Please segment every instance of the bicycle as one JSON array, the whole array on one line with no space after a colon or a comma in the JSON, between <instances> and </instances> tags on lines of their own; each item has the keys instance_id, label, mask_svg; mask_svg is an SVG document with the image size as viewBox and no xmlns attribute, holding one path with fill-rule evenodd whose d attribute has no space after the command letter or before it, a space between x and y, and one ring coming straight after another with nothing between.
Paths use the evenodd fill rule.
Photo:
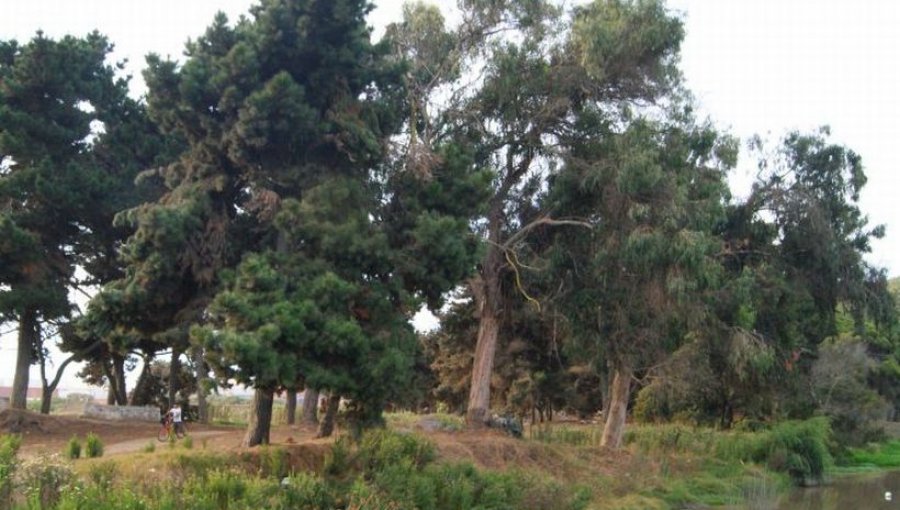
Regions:
<instances>
[{"instance_id":1,"label":"bicycle","mask_svg":"<svg viewBox=\"0 0 900 510\"><path fill-rule=\"evenodd\" d=\"M183 421L180 427L176 427L171 418L164 418L161 422L161 427L158 433L157 439L161 442L166 442L171 440L180 439L185 436L185 430Z\"/></svg>"}]
</instances>

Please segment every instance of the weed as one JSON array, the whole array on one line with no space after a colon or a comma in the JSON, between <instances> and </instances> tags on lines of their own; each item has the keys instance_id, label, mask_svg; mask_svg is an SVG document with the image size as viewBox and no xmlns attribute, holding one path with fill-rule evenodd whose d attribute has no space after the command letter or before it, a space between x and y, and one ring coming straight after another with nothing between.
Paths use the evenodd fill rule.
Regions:
<instances>
[{"instance_id":1,"label":"weed","mask_svg":"<svg viewBox=\"0 0 900 510\"><path fill-rule=\"evenodd\" d=\"M152 453L154 452L156 447L156 443L152 441L150 441L143 447L142 451L145 453Z\"/></svg>"},{"instance_id":2,"label":"weed","mask_svg":"<svg viewBox=\"0 0 900 510\"><path fill-rule=\"evenodd\" d=\"M182 444L182 446L186 449L192 449L193 447L193 441L192 437L188 436L187 436L183 439Z\"/></svg>"},{"instance_id":3,"label":"weed","mask_svg":"<svg viewBox=\"0 0 900 510\"><path fill-rule=\"evenodd\" d=\"M98 436L91 432L87 434L85 441L85 456L88 458L95 458L103 456L104 446L101 440Z\"/></svg>"},{"instance_id":4,"label":"weed","mask_svg":"<svg viewBox=\"0 0 900 510\"><path fill-rule=\"evenodd\" d=\"M105 461L90 466L88 476L91 482L97 487L105 490L109 490L115 480L117 471L117 466L115 462L111 461Z\"/></svg>"},{"instance_id":5,"label":"weed","mask_svg":"<svg viewBox=\"0 0 900 510\"><path fill-rule=\"evenodd\" d=\"M578 428L562 425L545 424L532 426L529 431L529 439L547 443L566 444L573 446L599 446L601 436L599 428L595 427L586 428L580 427Z\"/></svg>"},{"instance_id":6,"label":"weed","mask_svg":"<svg viewBox=\"0 0 900 510\"><path fill-rule=\"evenodd\" d=\"M52 455L35 458L22 463L18 477L18 485L22 487L29 507L36 508L51 508L55 507L60 498L62 490L75 478L70 466L63 462L59 455Z\"/></svg>"},{"instance_id":7,"label":"weed","mask_svg":"<svg viewBox=\"0 0 900 510\"><path fill-rule=\"evenodd\" d=\"M284 450L280 448L273 448L269 446L263 446L259 452L259 470L260 476L279 479L279 480L287 476L290 468L288 453Z\"/></svg>"}]
</instances>

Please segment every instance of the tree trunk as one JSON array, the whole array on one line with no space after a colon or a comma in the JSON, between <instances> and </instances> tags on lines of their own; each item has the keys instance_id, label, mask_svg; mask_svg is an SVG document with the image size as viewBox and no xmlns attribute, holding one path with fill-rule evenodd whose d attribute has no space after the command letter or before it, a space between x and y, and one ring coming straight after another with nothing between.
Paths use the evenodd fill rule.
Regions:
<instances>
[{"instance_id":1,"label":"tree trunk","mask_svg":"<svg viewBox=\"0 0 900 510\"><path fill-rule=\"evenodd\" d=\"M485 426L490 419L490 387L499 329L498 305L499 293L499 280L496 276L496 271L486 271L483 278L476 278L471 285L480 313L478 334L473 363L473 369L466 418L467 427L478 428Z\"/></svg>"},{"instance_id":2,"label":"tree trunk","mask_svg":"<svg viewBox=\"0 0 900 510\"><path fill-rule=\"evenodd\" d=\"M133 390L129 403L131 406L144 406L149 404L148 389L151 377L151 357L145 355L141 372Z\"/></svg>"},{"instance_id":3,"label":"tree trunk","mask_svg":"<svg viewBox=\"0 0 900 510\"><path fill-rule=\"evenodd\" d=\"M252 405L250 409L248 428L242 442L242 447L251 447L263 444L269 444L270 440L270 429L272 418L272 414L274 394L274 390L270 389L258 389L255 390Z\"/></svg>"},{"instance_id":4,"label":"tree trunk","mask_svg":"<svg viewBox=\"0 0 900 510\"><path fill-rule=\"evenodd\" d=\"M327 396L327 405L325 414L319 425L319 428L316 437L320 438L325 437L329 437L333 433L336 415L338 411L340 402L340 396L334 392Z\"/></svg>"},{"instance_id":5,"label":"tree trunk","mask_svg":"<svg viewBox=\"0 0 900 510\"><path fill-rule=\"evenodd\" d=\"M180 356L181 352L177 349L173 348L171 356L169 371L168 392L168 407L171 408L176 402L177 393L179 389L178 380L178 375L180 371Z\"/></svg>"},{"instance_id":6,"label":"tree trunk","mask_svg":"<svg viewBox=\"0 0 900 510\"><path fill-rule=\"evenodd\" d=\"M313 388L307 387L304 392L301 425L318 426L318 409L319 391Z\"/></svg>"},{"instance_id":7,"label":"tree trunk","mask_svg":"<svg viewBox=\"0 0 900 510\"><path fill-rule=\"evenodd\" d=\"M115 384L113 385L116 404L122 406L127 405L127 392L125 374L125 356L118 354L112 354L113 368L113 376L115 380Z\"/></svg>"},{"instance_id":8,"label":"tree trunk","mask_svg":"<svg viewBox=\"0 0 900 510\"><path fill-rule=\"evenodd\" d=\"M34 309L28 308L20 315L18 338L18 350L10 405L12 409L26 409L30 367L33 361L33 353L35 349L38 324L37 323L37 314Z\"/></svg>"},{"instance_id":9,"label":"tree trunk","mask_svg":"<svg viewBox=\"0 0 900 510\"><path fill-rule=\"evenodd\" d=\"M288 425L294 425L296 421L297 392L296 389L286 389L286 421Z\"/></svg>"},{"instance_id":10,"label":"tree trunk","mask_svg":"<svg viewBox=\"0 0 900 510\"><path fill-rule=\"evenodd\" d=\"M610 403L606 413L606 420L601 440L601 446L616 449L621 447L624 432L633 371L626 363L619 363L615 369L613 381L610 391Z\"/></svg>"},{"instance_id":11,"label":"tree trunk","mask_svg":"<svg viewBox=\"0 0 900 510\"><path fill-rule=\"evenodd\" d=\"M200 423L208 423L208 405L206 395L208 388L209 375L209 370L205 360L205 355L202 347L198 347L194 349L194 357L196 369L198 408L198 418Z\"/></svg>"},{"instance_id":12,"label":"tree trunk","mask_svg":"<svg viewBox=\"0 0 900 510\"><path fill-rule=\"evenodd\" d=\"M52 388L46 385L42 386L42 399L41 404L40 413L46 415L50 414L51 408L52 395L55 388Z\"/></svg>"}]
</instances>

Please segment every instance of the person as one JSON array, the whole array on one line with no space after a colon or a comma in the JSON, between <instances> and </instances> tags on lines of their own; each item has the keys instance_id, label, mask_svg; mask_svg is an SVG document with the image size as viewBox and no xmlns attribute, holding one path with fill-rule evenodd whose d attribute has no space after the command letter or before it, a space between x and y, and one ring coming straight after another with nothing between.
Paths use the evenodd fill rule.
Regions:
<instances>
[{"instance_id":1,"label":"person","mask_svg":"<svg viewBox=\"0 0 900 510\"><path fill-rule=\"evenodd\" d=\"M182 411L180 405L176 403L168 413L173 424L174 430L177 433L184 433L182 418Z\"/></svg>"}]
</instances>

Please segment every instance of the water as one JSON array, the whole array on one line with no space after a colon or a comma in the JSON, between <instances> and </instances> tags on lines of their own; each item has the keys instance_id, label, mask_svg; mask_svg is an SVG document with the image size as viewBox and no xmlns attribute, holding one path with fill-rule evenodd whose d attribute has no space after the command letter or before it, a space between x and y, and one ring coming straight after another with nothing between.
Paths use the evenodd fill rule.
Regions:
<instances>
[{"instance_id":1,"label":"water","mask_svg":"<svg viewBox=\"0 0 900 510\"><path fill-rule=\"evenodd\" d=\"M890 472L841 478L834 480L827 486L814 488L796 489L780 498L778 504L771 508L775 510L900 510L900 470ZM891 501L886 501L886 492L891 492Z\"/></svg>"}]
</instances>

